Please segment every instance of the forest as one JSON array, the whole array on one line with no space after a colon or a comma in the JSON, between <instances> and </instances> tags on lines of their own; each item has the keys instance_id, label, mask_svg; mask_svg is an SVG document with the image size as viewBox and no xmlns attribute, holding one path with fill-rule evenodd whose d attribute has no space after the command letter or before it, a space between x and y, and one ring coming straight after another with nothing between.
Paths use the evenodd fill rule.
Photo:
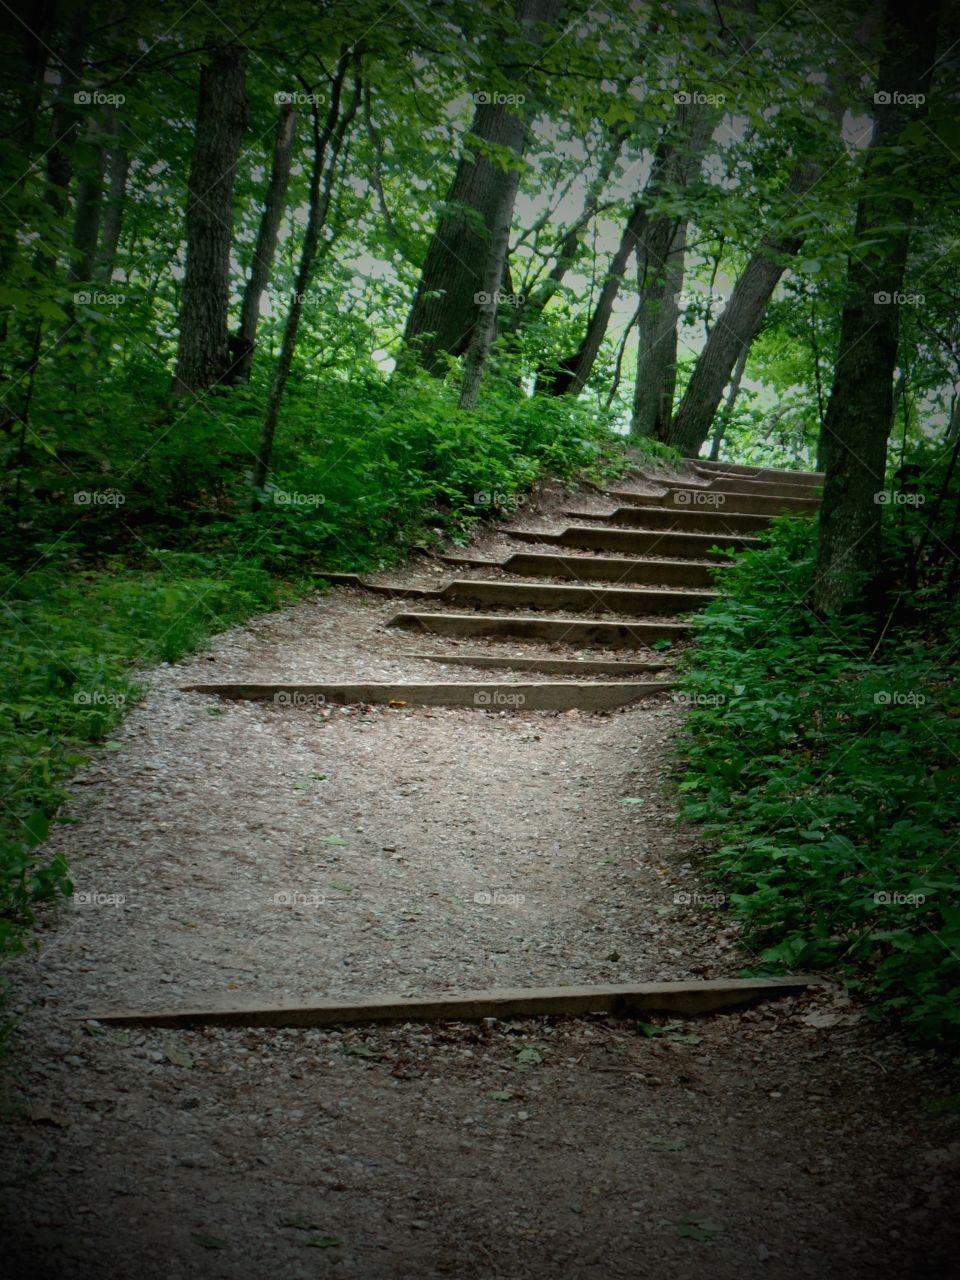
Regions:
<instances>
[{"instance_id":1,"label":"forest","mask_svg":"<svg viewBox=\"0 0 960 1280\"><path fill-rule=\"evenodd\" d=\"M505 518L545 480L602 482L645 460L716 459L825 473L820 518L776 520L762 548L738 555L685 663L688 688L725 697L691 707L676 778L686 817L703 824L711 871L752 940L760 971L830 970L927 1041L955 1035L960 1019L960 907L956 887L960 722L955 670L960 581L960 11L952 4L670 0L517 0L511 3L176 0L15 0L3 6L0 267L3 502L2 949L27 947L37 913L73 890L69 865L44 851L52 826L69 822L69 778L84 759L119 746L111 735L138 694L133 668L179 660L221 630L322 587L324 572L379 569Z\"/></svg>"}]
</instances>

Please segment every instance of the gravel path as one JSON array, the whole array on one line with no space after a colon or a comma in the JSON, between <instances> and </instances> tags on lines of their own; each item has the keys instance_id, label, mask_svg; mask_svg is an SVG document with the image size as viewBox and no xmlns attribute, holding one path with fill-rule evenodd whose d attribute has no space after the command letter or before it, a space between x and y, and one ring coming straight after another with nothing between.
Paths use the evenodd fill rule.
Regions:
<instances>
[{"instance_id":1,"label":"gravel path","mask_svg":"<svg viewBox=\"0 0 960 1280\"><path fill-rule=\"evenodd\" d=\"M698 832L678 825L667 781L683 712L666 695L606 714L369 707L284 708L181 691L200 680L491 679L492 673L414 660L424 638L382 628L395 603L341 587L216 638L207 654L149 673L147 694L117 734L120 750L101 753L76 780L75 824L58 828L54 843L69 857L79 894L13 972L19 1018L4 1089L3 1247L11 1276L152 1280L487 1277L781 1278L955 1276L957 1127L925 1105L953 1091L943 1063L915 1055L891 1032L878 1032L836 988L649 1034L634 1023L605 1018L299 1032L224 1030L116 1032L82 1019L90 1010L438 992L476 988L733 976L744 966L735 931L698 879ZM577 650L472 640L428 647L579 656Z\"/></svg>"}]
</instances>

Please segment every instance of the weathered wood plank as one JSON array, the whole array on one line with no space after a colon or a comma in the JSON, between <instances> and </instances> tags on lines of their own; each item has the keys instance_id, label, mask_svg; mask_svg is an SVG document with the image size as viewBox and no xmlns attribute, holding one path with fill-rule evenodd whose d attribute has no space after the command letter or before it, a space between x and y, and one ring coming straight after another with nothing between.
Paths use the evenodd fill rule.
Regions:
<instances>
[{"instance_id":1,"label":"weathered wood plank","mask_svg":"<svg viewBox=\"0 0 960 1280\"><path fill-rule=\"evenodd\" d=\"M475 1021L486 1017L509 1018L603 1014L627 1017L642 1014L670 1014L693 1016L741 1007L761 1000L799 993L821 981L812 975L771 979L723 979L685 982L483 990L456 994L403 998L380 997L353 1001L319 1000L293 1005L258 1004L222 1007L86 1012L80 1017L109 1025L185 1027L208 1025L255 1027L321 1027L369 1023Z\"/></svg>"}]
</instances>

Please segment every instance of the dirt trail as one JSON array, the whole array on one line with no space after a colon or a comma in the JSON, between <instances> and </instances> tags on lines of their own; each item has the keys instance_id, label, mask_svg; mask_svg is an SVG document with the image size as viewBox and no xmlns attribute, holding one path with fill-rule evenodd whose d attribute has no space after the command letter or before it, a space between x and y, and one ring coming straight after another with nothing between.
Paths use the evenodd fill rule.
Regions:
<instances>
[{"instance_id":1,"label":"dirt trail","mask_svg":"<svg viewBox=\"0 0 960 1280\"><path fill-rule=\"evenodd\" d=\"M696 832L678 826L665 782L682 710L664 695L612 713L305 707L221 702L179 687L211 678L483 679L485 675L413 660L422 638L383 630L391 603L341 588L216 639L209 654L151 673L149 694L117 734L123 749L98 757L77 780L79 824L57 829L77 880L78 902L44 930L39 951L14 972L20 1019L4 1093L4 1248L9 1276L155 1280L446 1277L834 1278L960 1275L953 1262L960 1142L924 1104L950 1091L942 1066L875 1028L834 988L649 1034L632 1022L601 1018L323 1031L113 1031L77 1018L89 1009L463 990L467 988L736 976L744 962L732 928L698 880Z\"/></svg>"}]
</instances>

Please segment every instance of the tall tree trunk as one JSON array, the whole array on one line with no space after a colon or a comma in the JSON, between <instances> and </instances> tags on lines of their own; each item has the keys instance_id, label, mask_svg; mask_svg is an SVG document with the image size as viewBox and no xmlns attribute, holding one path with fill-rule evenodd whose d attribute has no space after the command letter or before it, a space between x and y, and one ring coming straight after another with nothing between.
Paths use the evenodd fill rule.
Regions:
<instances>
[{"instance_id":1,"label":"tall tree trunk","mask_svg":"<svg viewBox=\"0 0 960 1280\"><path fill-rule=\"evenodd\" d=\"M553 394L579 394L590 375L600 351L630 256L634 253L642 254L645 241L651 236L661 247L658 255L661 263L667 257L662 245L665 238L668 245L674 229L674 219L663 216L650 217L649 208L665 191L685 187L699 171L703 153L709 141L715 120L715 114L699 105L681 104L678 109L673 139L663 136L658 145L647 184L625 227L578 350L561 361L558 371L544 389Z\"/></svg>"},{"instance_id":2,"label":"tall tree trunk","mask_svg":"<svg viewBox=\"0 0 960 1280\"><path fill-rule=\"evenodd\" d=\"M730 299L711 330L666 436L667 442L677 447L688 457L696 457L699 453L739 356L750 344L789 260L799 252L803 242L800 236L765 237L738 279ZM812 164L795 169L787 189L798 196L812 187L819 173Z\"/></svg>"},{"instance_id":3,"label":"tall tree trunk","mask_svg":"<svg viewBox=\"0 0 960 1280\"><path fill-rule=\"evenodd\" d=\"M776 287L791 261L799 253L804 241L802 235L779 235L768 233L763 238L737 281L730 299L710 331L666 436L666 442L680 449L686 457L697 457L708 433L742 348L750 346ZM826 86L828 111L839 135L848 96L856 92L854 82L843 75L839 66L835 64L829 73ZM793 167L783 193L793 205L799 203L819 180L823 171L820 160L803 159ZM856 43L867 43L872 39L876 21L875 10L869 10L861 19L856 32Z\"/></svg>"},{"instance_id":4,"label":"tall tree trunk","mask_svg":"<svg viewBox=\"0 0 960 1280\"><path fill-rule=\"evenodd\" d=\"M242 301L240 325L236 337L236 356L231 371L231 380L240 383L249 382L254 353L260 306L263 294L268 285L273 266L289 181L297 112L291 104L285 102L280 107L272 164L249 277Z\"/></svg>"},{"instance_id":5,"label":"tall tree trunk","mask_svg":"<svg viewBox=\"0 0 960 1280\"><path fill-rule=\"evenodd\" d=\"M521 132L515 148L516 160L499 186L496 206L491 211L490 238L486 253L480 294L478 303L479 313L471 332L465 356L459 408L470 410L476 405L485 366L496 335L499 287L509 269L508 259L509 241L513 212L520 181L520 164L525 147L527 130L526 117L520 116ZM539 47L542 43L542 26L556 23L560 12L560 0L520 0L517 10L521 38L526 46ZM518 83L525 88L527 83L524 79Z\"/></svg>"},{"instance_id":6,"label":"tall tree trunk","mask_svg":"<svg viewBox=\"0 0 960 1280\"><path fill-rule=\"evenodd\" d=\"M502 185L499 206L494 215L479 304L479 316L474 325L464 359L463 379L459 404L461 409L472 410L476 405L485 365L496 334L498 299L498 291L502 280L508 252L513 210L520 179L519 167L510 172L511 181Z\"/></svg>"},{"instance_id":7,"label":"tall tree trunk","mask_svg":"<svg viewBox=\"0 0 960 1280\"><path fill-rule=\"evenodd\" d=\"M630 431L631 436L660 438L671 418L676 379L676 365L678 344L679 298L684 279L687 221L683 220L669 229L673 232L665 254L660 258L663 237L650 235L640 264L639 346Z\"/></svg>"},{"instance_id":8,"label":"tall tree trunk","mask_svg":"<svg viewBox=\"0 0 960 1280\"><path fill-rule=\"evenodd\" d=\"M740 352L732 375L723 409L717 420L713 434L708 458L716 462L719 458L721 444L732 419L733 412L738 397L750 350L750 345L744 345Z\"/></svg>"},{"instance_id":9,"label":"tall tree trunk","mask_svg":"<svg viewBox=\"0 0 960 1280\"><path fill-rule=\"evenodd\" d=\"M345 51L340 58L332 82L329 106L324 126L321 130L317 108L313 105L313 156L308 201L308 215L296 280L285 323L280 354L261 430L261 436L252 477L251 509L256 510L262 505L262 494L269 471L279 416L296 349L305 296L309 287L319 245L319 239L330 205L337 161L346 133L358 107L362 88L358 75L355 92L346 111L340 115L344 81L354 56Z\"/></svg>"},{"instance_id":10,"label":"tall tree trunk","mask_svg":"<svg viewBox=\"0 0 960 1280\"><path fill-rule=\"evenodd\" d=\"M888 98L874 106L875 128L865 164L862 193L857 210L854 251L848 259L846 303L843 308L838 356L823 431L825 472L814 601L818 610L832 613L851 603L876 576L880 561L882 504L876 496L885 489L885 470L899 332L899 295L902 291L914 204L902 191L913 184L910 149L903 139L904 130L921 118L926 106L910 105L912 95L927 95L936 54L938 4L917 7L911 0L887 0L884 9L883 51L876 88Z\"/></svg>"},{"instance_id":11,"label":"tall tree trunk","mask_svg":"<svg viewBox=\"0 0 960 1280\"><path fill-rule=\"evenodd\" d=\"M129 167L129 151L124 147L116 145L119 135L119 121L115 110L109 107L106 123L107 132L113 137L115 145L109 149L108 164L108 189L101 222L100 239L95 262L95 277L98 282L108 283L112 278L120 238Z\"/></svg>"},{"instance_id":12,"label":"tall tree trunk","mask_svg":"<svg viewBox=\"0 0 960 1280\"><path fill-rule=\"evenodd\" d=\"M215 47L200 74L195 143L190 168L186 222L186 262L180 313L180 334L174 385L176 395L202 393L223 379L228 369L228 333L229 279L235 176L240 149L247 122L244 51L234 44Z\"/></svg>"},{"instance_id":13,"label":"tall tree trunk","mask_svg":"<svg viewBox=\"0 0 960 1280\"><path fill-rule=\"evenodd\" d=\"M413 359L434 376L446 373L447 357L463 355L478 316L475 295L482 292L493 228L511 187L516 187L512 168L506 170L486 156L487 147L521 156L526 134L525 105L502 102L509 94L484 94L476 109L470 131L482 144L475 156L462 156L425 258L418 287L407 322L400 365L409 367ZM543 40L536 27L556 24L563 0L517 0L515 17L528 44L537 45ZM513 81L521 95L526 81L514 75ZM510 40L511 54L519 52Z\"/></svg>"}]
</instances>

